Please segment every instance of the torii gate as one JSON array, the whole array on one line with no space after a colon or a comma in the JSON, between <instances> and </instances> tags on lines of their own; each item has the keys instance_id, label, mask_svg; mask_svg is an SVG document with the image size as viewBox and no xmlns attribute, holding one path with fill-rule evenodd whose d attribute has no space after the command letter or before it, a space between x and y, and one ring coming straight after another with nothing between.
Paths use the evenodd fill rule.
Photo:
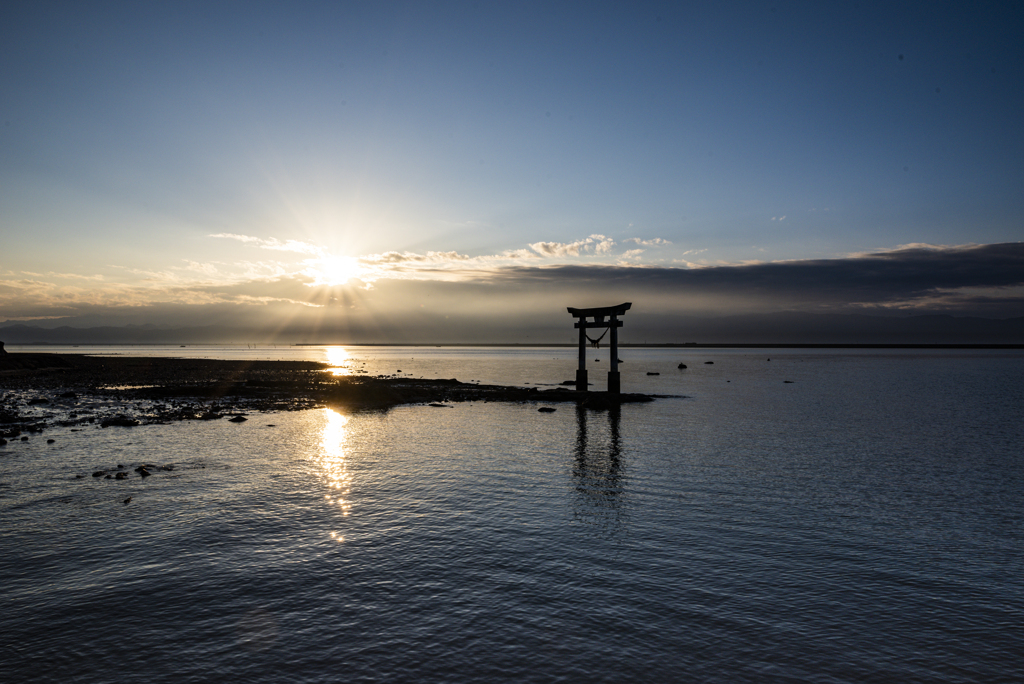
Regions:
<instances>
[{"instance_id":1,"label":"torii gate","mask_svg":"<svg viewBox=\"0 0 1024 684\"><path fill-rule=\"evenodd\" d=\"M608 375L607 392L616 394L620 393L620 378L618 370L618 334L617 329L624 324L617 318L631 308L631 303L625 303L616 306L584 309L566 308L573 317L579 319L574 326L579 329L579 365L576 375L576 390L585 392L588 388L588 382L586 366L586 344L589 338L586 334L587 329L603 328L610 329L611 334L610 345L610 368ZM587 319L594 318L593 322Z\"/></svg>"}]
</instances>

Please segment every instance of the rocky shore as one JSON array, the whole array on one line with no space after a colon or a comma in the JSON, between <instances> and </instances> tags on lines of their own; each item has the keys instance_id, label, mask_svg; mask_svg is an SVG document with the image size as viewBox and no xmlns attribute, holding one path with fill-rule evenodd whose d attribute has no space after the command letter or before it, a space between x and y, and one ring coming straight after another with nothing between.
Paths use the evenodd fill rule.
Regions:
<instances>
[{"instance_id":1,"label":"rocky shore","mask_svg":"<svg viewBox=\"0 0 1024 684\"><path fill-rule=\"evenodd\" d=\"M385 410L403 404L444 406L452 402L478 401L493 402L579 403L589 408L602 409L628 402L652 401L652 396L637 394L610 395L603 392L579 392L563 387L549 390L464 383L456 379L438 380L385 377L333 375L327 364L301 361L242 361L14 353L0 353L0 439L18 438L22 433L42 432L46 427L91 424L103 426L128 426L187 420L243 420L248 412L298 410L331 406L351 410Z\"/></svg>"}]
</instances>

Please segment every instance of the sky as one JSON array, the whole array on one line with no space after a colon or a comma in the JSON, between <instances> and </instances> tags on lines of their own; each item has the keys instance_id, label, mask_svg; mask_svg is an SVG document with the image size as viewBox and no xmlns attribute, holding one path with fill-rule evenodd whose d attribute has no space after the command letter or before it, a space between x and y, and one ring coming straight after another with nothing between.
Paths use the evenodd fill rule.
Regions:
<instances>
[{"instance_id":1,"label":"sky","mask_svg":"<svg viewBox=\"0 0 1024 684\"><path fill-rule=\"evenodd\" d=\"M1024 6L1002 2L619 2L224 2L191 3L10 3L0 35L0 321L48 325L229 325L255 329L389 330L448 320L469 341L478 327L501 321L560 321L566 306L603 306L633 300L633 310L662 317L791 311L896 315L933 313L1000 318L1024 316Z\"/></svg>"}]
</instances>

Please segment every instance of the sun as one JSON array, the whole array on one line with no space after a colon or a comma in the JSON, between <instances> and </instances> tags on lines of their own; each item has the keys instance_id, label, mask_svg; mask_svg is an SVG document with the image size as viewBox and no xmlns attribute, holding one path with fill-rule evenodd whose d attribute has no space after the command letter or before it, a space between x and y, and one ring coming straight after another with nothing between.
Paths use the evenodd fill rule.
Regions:
<instances>
[{"instance_id":1,"label":"sun","mask_svg":"<svg viewBox=\"0 0 1024 684\"><path fill-rule=\"evenodd\" d=\"M312 269L317 279L318 284L335 285L341 285L354 278L359 278L363 271L357 258L345 256L327 256L315 261Z\"/></svg>"}]
</instances>

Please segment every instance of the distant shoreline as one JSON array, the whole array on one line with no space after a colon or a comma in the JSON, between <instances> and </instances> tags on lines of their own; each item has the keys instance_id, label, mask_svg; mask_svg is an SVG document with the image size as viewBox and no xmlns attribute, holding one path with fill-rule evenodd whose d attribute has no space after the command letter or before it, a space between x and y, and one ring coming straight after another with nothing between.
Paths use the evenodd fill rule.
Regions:
<instances>
[{"instance_id":1,"label":"distant shoreline","mask_svg":"<svg viewBox=\"0 0 1024 684\"><path fill-rule=\"evenodd\" d=\"M186 347L249 347L253 349L332 346L349 347L404 347L427 348L464 348L473 347L496 348L577 348L577 343L354 343L337 342L295 343L263 343L259 344L245 343L195 342L188 343L174 342L117 343L73 342L34 342L30 343L9 343L7 347L165 347L169 346ZM785 343L620 343L619 348L714 349L732 348L745 349L938 349L1015 350L1024 349L1024 343Z\"/></svg>"}]
</instances>

